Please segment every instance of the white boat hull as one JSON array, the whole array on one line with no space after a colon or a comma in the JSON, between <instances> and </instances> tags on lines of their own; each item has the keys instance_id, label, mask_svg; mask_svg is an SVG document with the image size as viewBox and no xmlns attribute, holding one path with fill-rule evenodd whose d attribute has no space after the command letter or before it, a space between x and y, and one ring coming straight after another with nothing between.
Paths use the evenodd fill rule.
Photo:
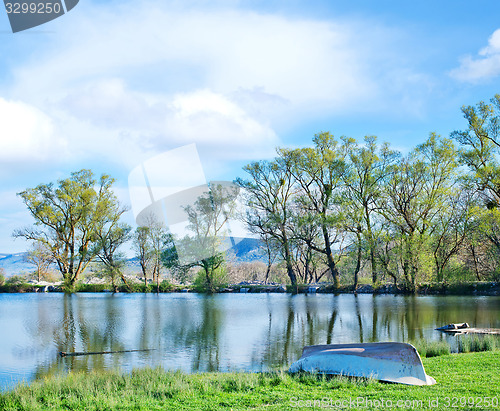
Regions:
<instances>
[{"instance_id":1,"label":"white boat hull","mask_svg":"<svg viewBox=\"0 0 500 411\"><path fill-rule=\"evenodd\" d=\"M427 376L418 353L411 344L391 342L387 343L374 343L342 344L308 346L304 348L301 358L290 366L289 373L306 372L372 378L383 381L412 385L433 385L436 381L431 377Z\"/></svg>"}]
</instances>

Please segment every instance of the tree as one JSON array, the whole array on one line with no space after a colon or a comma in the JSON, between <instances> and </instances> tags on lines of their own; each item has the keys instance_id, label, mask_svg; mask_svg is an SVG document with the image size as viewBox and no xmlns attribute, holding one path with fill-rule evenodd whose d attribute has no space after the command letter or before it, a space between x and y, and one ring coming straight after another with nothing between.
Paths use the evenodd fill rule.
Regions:
<instances>
[{"instance_id":1,"label":"tree","mask_svg":"<svg viewBox=\"0 0 500 411\"><path fill-rule=\"evenodd\" d=\"M164 247L166 241L168 236L166 229L162 223L156 222L151 222L148 227L149 240L150 248L150 265L152 272L152 278L153 282L156 282L156 290L159 294L160 284L160 278L162 266L162 254Z\"/></svg>"},{"instance_id":2,"label":"tree","mask_svg":"<svg viewBox=\"0 0 500 411\"><path fill-rule=\"evenodd\" d=\"M270 235L264 233L261 237L261 244L260 248L266 258L266 270L264 283L267 284L269 280L269 275L270 275L273 264L277 257L278 251L279 246L277 246Z\"/></svg>"},{"instance_id":3,"label":"tree","mask_svg":"<svg viewBox=\"0 0 500 411\"><path fill-rule=\"evenodd\" d=\"M476 107L472 106L463 106L462 111L468 124L468 129L461 131L455 131L451 133L451 137L457 140L462 146L460 152L460 157L463 163L468 166L472 173L471 177L479 192L483 195L485 203L490 207L498 207L500 204L500 166L497 159L497 155L500 147L500 94L496 94L491 100L491 105L482 101L478 103Z\"/></svg>"},{"instance_id":4,"label":"tree","mask_svg":"<svg viewBox=\"0 0 500 411\"><path fill-rule=\"evenodd\" d=\"M443 211L438 213L431 229L431 241L430 243L433 256L436 273L436 280L440 282L445 281L445 269L449 264L453 256L457 255L460 249L472 227L472 203L473 199L471 191L461 187L456 187L445 200Z\"/></svg>"},{"instance_id":5,"label":"tree","mask_svg":"<svg viewBox=\"0 0 500 411\"><path fill-rule=\"evenodd\" d=\"M47 245L36 240L32 245L27 254L26 259L29 263L33 264L36 268L36 273L37 281L40 282L43 277L48 273L49 268L54 262L53 256L51 250L47 246Z\"/></svg>"},{"instance_id":6,"label":"tree","mask_svg":"<svg viewBox=\"0 0 500 411\"><path fill-rule=\"evenodd\" d=\"M18 194L22 199L35 221L35 227L16 230L14 236L40 242L50 249L57 266L63 277L65 287L67 291L72 291L75 283L79 276L96 256L99 250L95 245L98 240L98 232L107 224L117 218L117 213L123 213L115 205L119 202L112 190L114 179L107 175L102 175L98 180L94 179L92 171L83 169L77 172L73 172L70 177L59 181L57 187L52 183L40 185L34 188L28 189Z\"/></svg>"},{"instance_id":7,"label":"tree","mask_svg":"<svg viewBox=\"0 0 500 411\"><path fill-rule=\"evenodd\" d=\"M488 104L482 101L475 106L463 106L462 111L469 127L465 130L452 132L451 136L461 144L460 156L461 162L469 168L470 174L463 179L476 188L477 196L483 207L475 207L475 225L495 249L494 254L500 255L500 165L498 158L500 151L500 94L496 94ZM479 277L476 254L478 244L474 244L474 241L467 241L473 256L474 265L477 277Z\"/></svg>"},{"instance_id":8,"label":"tree","mask_svg":"<svg viewBox=\"0 0 500 411\"><path fill-rule=\"evenodd\" d=\"M224 239L228 234L228 220L234 215L236 205L235 201L239 190L236 186L229 186L218 184L210 184L208 192L198 197L194 204L186 206L184 209L188 216L188 233L182 238L175 238L171 235L167 238L165 250L162 255L162 259L165 266L172 270L184 273L195 266L202 269L205 276L205 288L210 293L215 291L214 277L218 269L222 268L225 258L221 248Z\"/></svg>"},{"instance_id":9,"label":"tree","mask_svg":"<svg viewBox=\"0 0 500 411\"><path fill-rule=\"evenodd\" d=\"M133 246L140 264L145 286L148 287L148 276L154 282L156 282L157 292L159 292L159 279L161 272L162 264L162 253L164 252L165 244L169 237L163 224L150 217L147 221L147 225L138 227L133 236Z\"/></svg>"},{"instance_id":10,"label":"tree","mask_svg":"<svg viewBox=\"0 0 500 411\"><path fill-rule=\"evenodd\" d=\"M123 268L126 263L126 258L123 253L118 252L119 247L120 247L130 239L131 227L124 223L120 223L118 219L118 213L116 213L115 220L111 222L109 226L102 227L97 233L97 239L96 246L99 251L97 252L97 256L104 268L105 273L110 277L112 283L113 291L117 293L118 289L116 282L117 277L119 277L125 286L130 290L130 288L123 272Z\"/></svg>"},{"instance_id":11,"label":"tree","mask_svg":"<svg viewBox=\"0 0 500 411\"><path fill-rule=\"evenodd\" d=\"M432 133L428 140L414 150L406 157L401 159L400 163L390 167L390 177L386 186L381 212L393 227L393 234L399 246L399 256L406 287L411 290L415 290L416 282L427 254L429 235L438 216L446 210L446 201L451 193L456 180L456 151L451 140L442 138Z\"/></svg>"},{"instance_id":12,"label":"tree","mask_svg":"<svg viewBox=\"0 0 500 411\"><path fill-rule=\"evenodd\" d=\"M281 247L286 267L287 274L293 287L297 287L297 279L294 271L290 237L292 233L290 225L292 221L290 209L295 192L294 179L291 169L291 163L287 158L279 157L272 161L263 161L251 163L243 168L250 176L250 180L236 179L237 184L244 190L245 201L248 208L245 219L249 230L264 238L267 236L275 240Z\"/></svg>"},{"instance_id":13,"label":"tree","mask_svg":"<svg viewBox=\"0 0 500 411\"><path fill-rule=\"evenodd\" d=\"M280 156L291 164L290 170L295 180L300 187L300 196L298 200L302 208L308 210L314 223L320 228L320 236L315 238L304 238L309 248L320 253L324 254L334 282L335 287L339 287L339 273L333 255L333 245L338 233L339 219L340 213L333 209L336 192L342 184L342 178L347 168L345 159L346 151L338 147L338 143L329 132L317 134L313 139L315 147L293 150L279 150Z\"/></svg>"},{"instance_id":14,"label":"tree","mask_svg":"<svg viewBox=\"0 0 500 411\"><path fill-rule=\"evenodd\" d=\"M136 253L136 257L138 258L144 280L145 285L147 288L147 279L150 269L151 254L151 250L149 240L149 228L145 226L138 226L133 236L133 247Z\"/></svg>"},{"instance_id":15,"label":"tree","mask_svg":"<svg viewBox=\"0 0 500 411\"><path fill-rule=\"evenodd\" d=\"M349 146L349 152L350 166L344 176L344 182L346 189L343 194L344 208L348 210L354 223L350 231L356 234L358 246L358 261L360 257L362 238L363 237L368 247L369 257L371 265L372 283L376 282L378 278L376 251L376 245L375 220L383 188L386 182L388 174L388 168L398 159L398 153L389 149L388 144L383 144L379 149L377 145L375 136L365 136L365 147L360 147L354 142L346 142Z\"/></svg>"}]
</instances>

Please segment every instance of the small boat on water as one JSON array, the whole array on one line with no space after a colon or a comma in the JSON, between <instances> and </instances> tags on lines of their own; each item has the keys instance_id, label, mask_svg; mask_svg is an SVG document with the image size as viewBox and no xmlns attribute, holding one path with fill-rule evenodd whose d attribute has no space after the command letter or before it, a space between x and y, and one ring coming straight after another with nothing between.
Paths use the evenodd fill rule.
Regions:
<instances>
[{"instance_id":1,"label":"small boat on water","mask_svg":"<svg viewBox=\"0 0 500 411\"><path fill-rule=\"evenodd\" d=\"M496 335L500 335L500 329L486 328L478 328L470 327L468 323L453 323L435 329L452 335L473 334L483 334Z\"/></svg>"},{"instance_id":2,"label":"small boat on water","mask_svg":"<svg viewBox=\"0 0 500 411\"><path fill-rule=\"evenodd\" d=\"M344 344L316 345L304 347L301 358L289 367L289 373L306 372L357 377L373 378L382 381L412 385L432 385L436 383L434 379L426 374L418 352L411 344L394 342L382 342L378 343L366 343Z\"/></svg>"}]
</instances>

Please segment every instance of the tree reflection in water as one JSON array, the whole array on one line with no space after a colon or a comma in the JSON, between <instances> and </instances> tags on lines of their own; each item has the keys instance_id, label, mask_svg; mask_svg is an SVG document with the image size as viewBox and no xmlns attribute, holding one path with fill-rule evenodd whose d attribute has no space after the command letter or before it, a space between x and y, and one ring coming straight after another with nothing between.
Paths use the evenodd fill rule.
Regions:
<instances>
[{"instance_id":1,"label":"tree reflection in water","mask_svg":"<svg viewBox=\"0 0 500 411\"><path fill-rule=\"evenodd\" d=\"M119 368L128 371L135 367L163 365L166 369L181 369L188 372L238 370L259 371L287 366L300 357L303 347L307 345L358 342L391 341L409 341L420 338L453 341L454 337L445 336L433 329L447 323L464 321L479 327L500 328L500 297L436 297L353 295L247 295L229 294L208 296L187 294L78 294L74 295L42 295L31 298L29 310L18 298L19 310L11 311L24 326L25 335L18 335L18 348L0 345L1 350L16 356L36 346L39 354L33 356L32 374L37 377L64 372ZM150 352L59 358L58 352L86 351L90 352L131 350L131 349L157 349Z\"/></svg>"}]
</instances>

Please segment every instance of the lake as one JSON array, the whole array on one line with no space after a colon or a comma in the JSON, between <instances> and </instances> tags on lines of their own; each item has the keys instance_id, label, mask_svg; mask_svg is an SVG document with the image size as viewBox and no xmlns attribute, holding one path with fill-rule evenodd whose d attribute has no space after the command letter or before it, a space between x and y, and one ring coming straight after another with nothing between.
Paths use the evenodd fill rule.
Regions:
<instances>
[{"instance_id":1,"label":"lake","mask_svg":"<svg viewBox=\"0 0 500 411\"><path fill-rule=\"evenodd\" d=\"M500 297L482 296L415 296L331 294L306 295L272 294L219 294L211 296L184 293L162 294L135 294L83 293L72 295L58 293L34 294L0 294L0 390L8 389L20 382L72 370L117 369L128 371L136 367L157 366L189 372L218 371L263 371L287 366L300 357L304 345L337 343L387 341L409 341L421 338L432 340L445 339L453 343L457 337L444 335L434 328L453 322L468 322L471 326L500 328ZM61 358L58 352L89 352L131 350L136 349L155 349L151 351Z\"/></svg>"}]
</instances>

